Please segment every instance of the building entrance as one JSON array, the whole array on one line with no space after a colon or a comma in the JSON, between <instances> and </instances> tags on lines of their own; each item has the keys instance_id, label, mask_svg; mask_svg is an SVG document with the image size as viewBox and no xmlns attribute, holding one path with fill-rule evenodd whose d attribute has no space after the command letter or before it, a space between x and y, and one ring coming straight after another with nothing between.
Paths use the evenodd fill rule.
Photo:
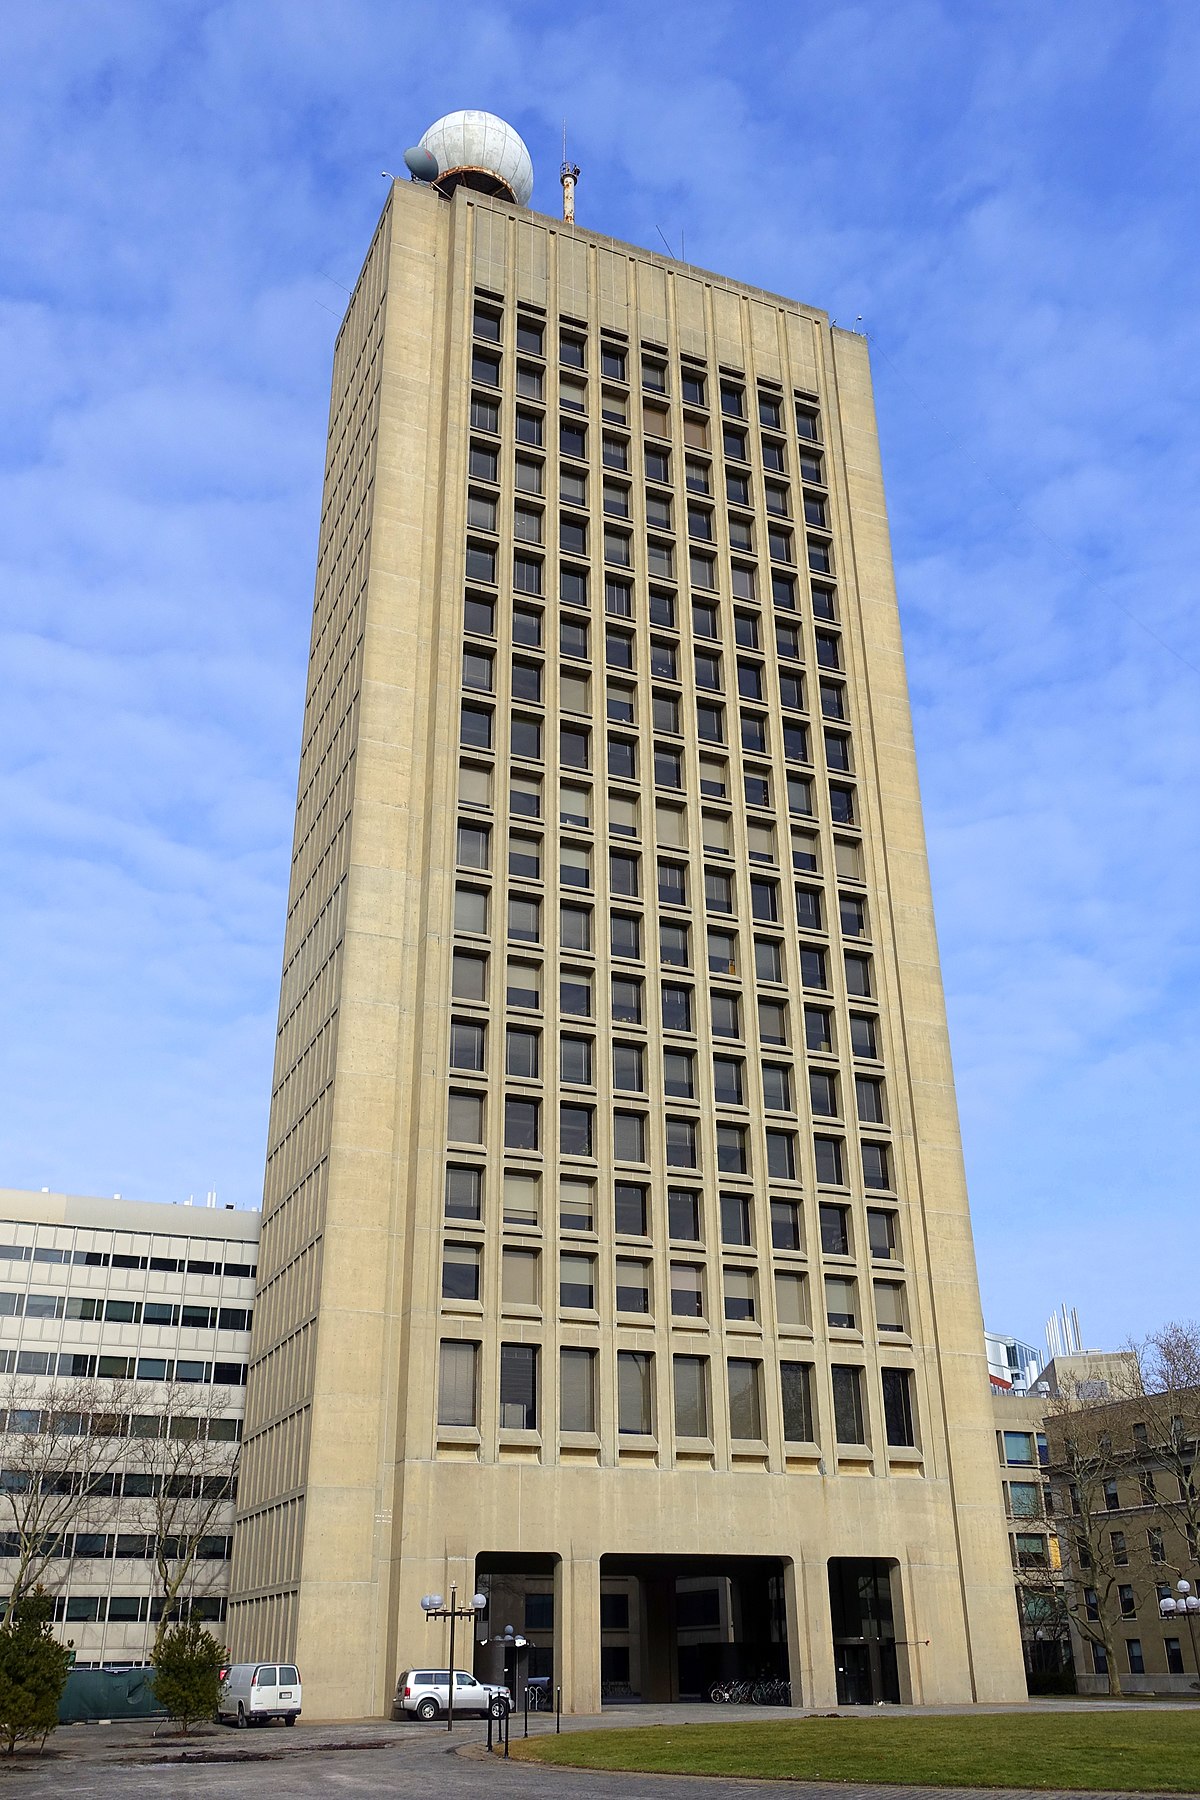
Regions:
<instances>
[{"instance_id":1,"label":"building entrance","mask_svg":"<svg viewBox=\"0 0 1200 1800\"><path fill-rule=\"evenodd\" d=\"M901 1700L899 1653L894 1623L893 1576L899 1564L883 1559L834 1559L829 1562L829 1582L838 1705L852 1706L884 1703L899 1704Z\"/></svg>"},{"instance_id":2,"label":"building entrance","mask_svg":"<svg viewBox=\"0 0 1200 1800\"><path fill-rule=\"evenodd\" d=\"M555 1580L559 1558L553 1554L493 1554L481 1554L476 1560L476 1588L486 1596L488 1605L478 1622L473 1670L480 1679L504 1683L512 1691L517 1708L523 1708L526 1685L532 1682L531 1692L551 1692L559 1677L558 1632L560 1628L555 1609Z\"/></svg>"},{"instance_id":3,"label":"building entrance","mask_svg":"<svg viewBox=\"0 0 1200 1800\"><path fill-rule=\"evenodd\" d=\"M789 1674L782 1558L632 1557L609 1555L601 1558L601 1681L605 1704L640 1701L668 1702L707 1699L714 1684L731 1680L787 1678Z\"/></svg>"}]
</instances>

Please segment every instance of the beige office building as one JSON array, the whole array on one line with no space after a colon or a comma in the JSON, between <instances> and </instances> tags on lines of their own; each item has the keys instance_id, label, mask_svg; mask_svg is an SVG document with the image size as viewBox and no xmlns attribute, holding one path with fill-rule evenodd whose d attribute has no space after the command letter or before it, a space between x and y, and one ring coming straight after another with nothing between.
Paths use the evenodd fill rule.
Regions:
<instances>
[{"instance_id":1,"label":"beige office building","mask_svg":"<svg viewBox=\"0 0 1200 1800\"><path fill-rule=\"evenodd\" d=\"M77 1391L93 1407L98 1391L105 1405L104 1436L114 1444L110 1456L80 1459L90 1473L89 1500L50 1511L56 1548L39 1577L55 1600L55 1632L74 1646L77 1667L148 1663L163 1605L157 1559L162 1529L148 1470L160 1465L144 1453L148 1429L169 1416L171 1436L210 1439L218 1448L173 1462L219 1482L236 1457L243 1409L259 1227L258 1212L0 1188L0 1478L17 1501L0 1504L0 1596L7 1597L20 1560L19 1526L37 1515L21 1497L32 1461L30 1440L46 1430L50 1407L73 1409ZM208 1622L219 1637L225 1626L234 1502L223 1498L206 1525L181 1593L180 1614ZM51 1479L75 1463L66 1433L36 1462ZM196 1509L180 1502L171 1530L194 1531L206 1498L198 1492Z\"/></svg>"},{"instance_id":2,"label":"beige office building","mask_svg":"<svg viewBox=\"0 0 1200 1800\"><path fill-rule=\"evenodd\" d=\"M803 1703L1004 1700L1025 1695L1006 1547L980 1315L865 341L808 307L528 210L529 160L508 127L467 114L427 133L416 181L393 184L337 340L229 1625L234 1654L297 1658L310 1714L380 1714L401 1668L445 1661L444 1626L424 1623L422 1595L497 1596L467 1643L528 1619L532 1662L579 1712L617 1695L698 1696L724 1676L782 1673Z\"/></svg>"}]
</instances>

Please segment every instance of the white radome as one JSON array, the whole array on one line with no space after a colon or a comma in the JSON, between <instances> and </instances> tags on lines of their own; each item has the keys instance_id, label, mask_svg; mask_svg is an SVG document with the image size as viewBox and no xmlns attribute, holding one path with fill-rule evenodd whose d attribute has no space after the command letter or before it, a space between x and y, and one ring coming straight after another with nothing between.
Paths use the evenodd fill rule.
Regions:
<instances>
[{"instance_id":1,"label":"white radome","mask_svg":"<svg viewBox=\"0 0 1200 1800\"><path fill-rule=\"evenodd\" d=\"M533 166L527 147L517 132L499 117L483 111L465 110L448 114L434 123L421 137L419 144L433 155L442 175L464 168L484 170L496 176L512 190L518 204L528 206L533 190Z\"/></svg>"}]
</instances>

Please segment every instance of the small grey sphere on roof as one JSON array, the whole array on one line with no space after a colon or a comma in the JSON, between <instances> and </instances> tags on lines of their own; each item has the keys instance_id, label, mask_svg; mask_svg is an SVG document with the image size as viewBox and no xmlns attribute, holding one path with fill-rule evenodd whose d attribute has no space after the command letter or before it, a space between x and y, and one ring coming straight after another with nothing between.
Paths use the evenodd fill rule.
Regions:
<instances>
[{"instance_id":1,"label":"small grey sphere on roof","mask_svg":"<svg viewBox=\"0 0 1200 1800\"><path fill-rule=\"evenodd\" d=\"M430 152L437 161L439 172L436 184L451 189L460 182L509 196L519 205L528 205L533 192L533 168L528 149L517 132L503 120L485 111L465 110L448 114L434 123L420 138L420 147ZM489 176L496 186L490 188Z\"/></svg>"}]
</instances>

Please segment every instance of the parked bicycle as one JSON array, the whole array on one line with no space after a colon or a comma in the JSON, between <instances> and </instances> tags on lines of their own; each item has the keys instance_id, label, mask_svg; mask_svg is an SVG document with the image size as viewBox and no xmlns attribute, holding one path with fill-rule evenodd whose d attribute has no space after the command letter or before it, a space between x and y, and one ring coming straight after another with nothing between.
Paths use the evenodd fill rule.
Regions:
<instances>
[{"instance_id":1,"label":"parked bicycle","mask_svg":"<svg viewBox=\"0 0 1200 1800\"><path fill-rule=\"evenodd\" d=\"M731 1680L714 1684L709 1692L710 1702L721 1703L789 1706L791 1702L790 1682L781 1678L761 1678L753 1680Z\"/></svg>"}]
</instances>

